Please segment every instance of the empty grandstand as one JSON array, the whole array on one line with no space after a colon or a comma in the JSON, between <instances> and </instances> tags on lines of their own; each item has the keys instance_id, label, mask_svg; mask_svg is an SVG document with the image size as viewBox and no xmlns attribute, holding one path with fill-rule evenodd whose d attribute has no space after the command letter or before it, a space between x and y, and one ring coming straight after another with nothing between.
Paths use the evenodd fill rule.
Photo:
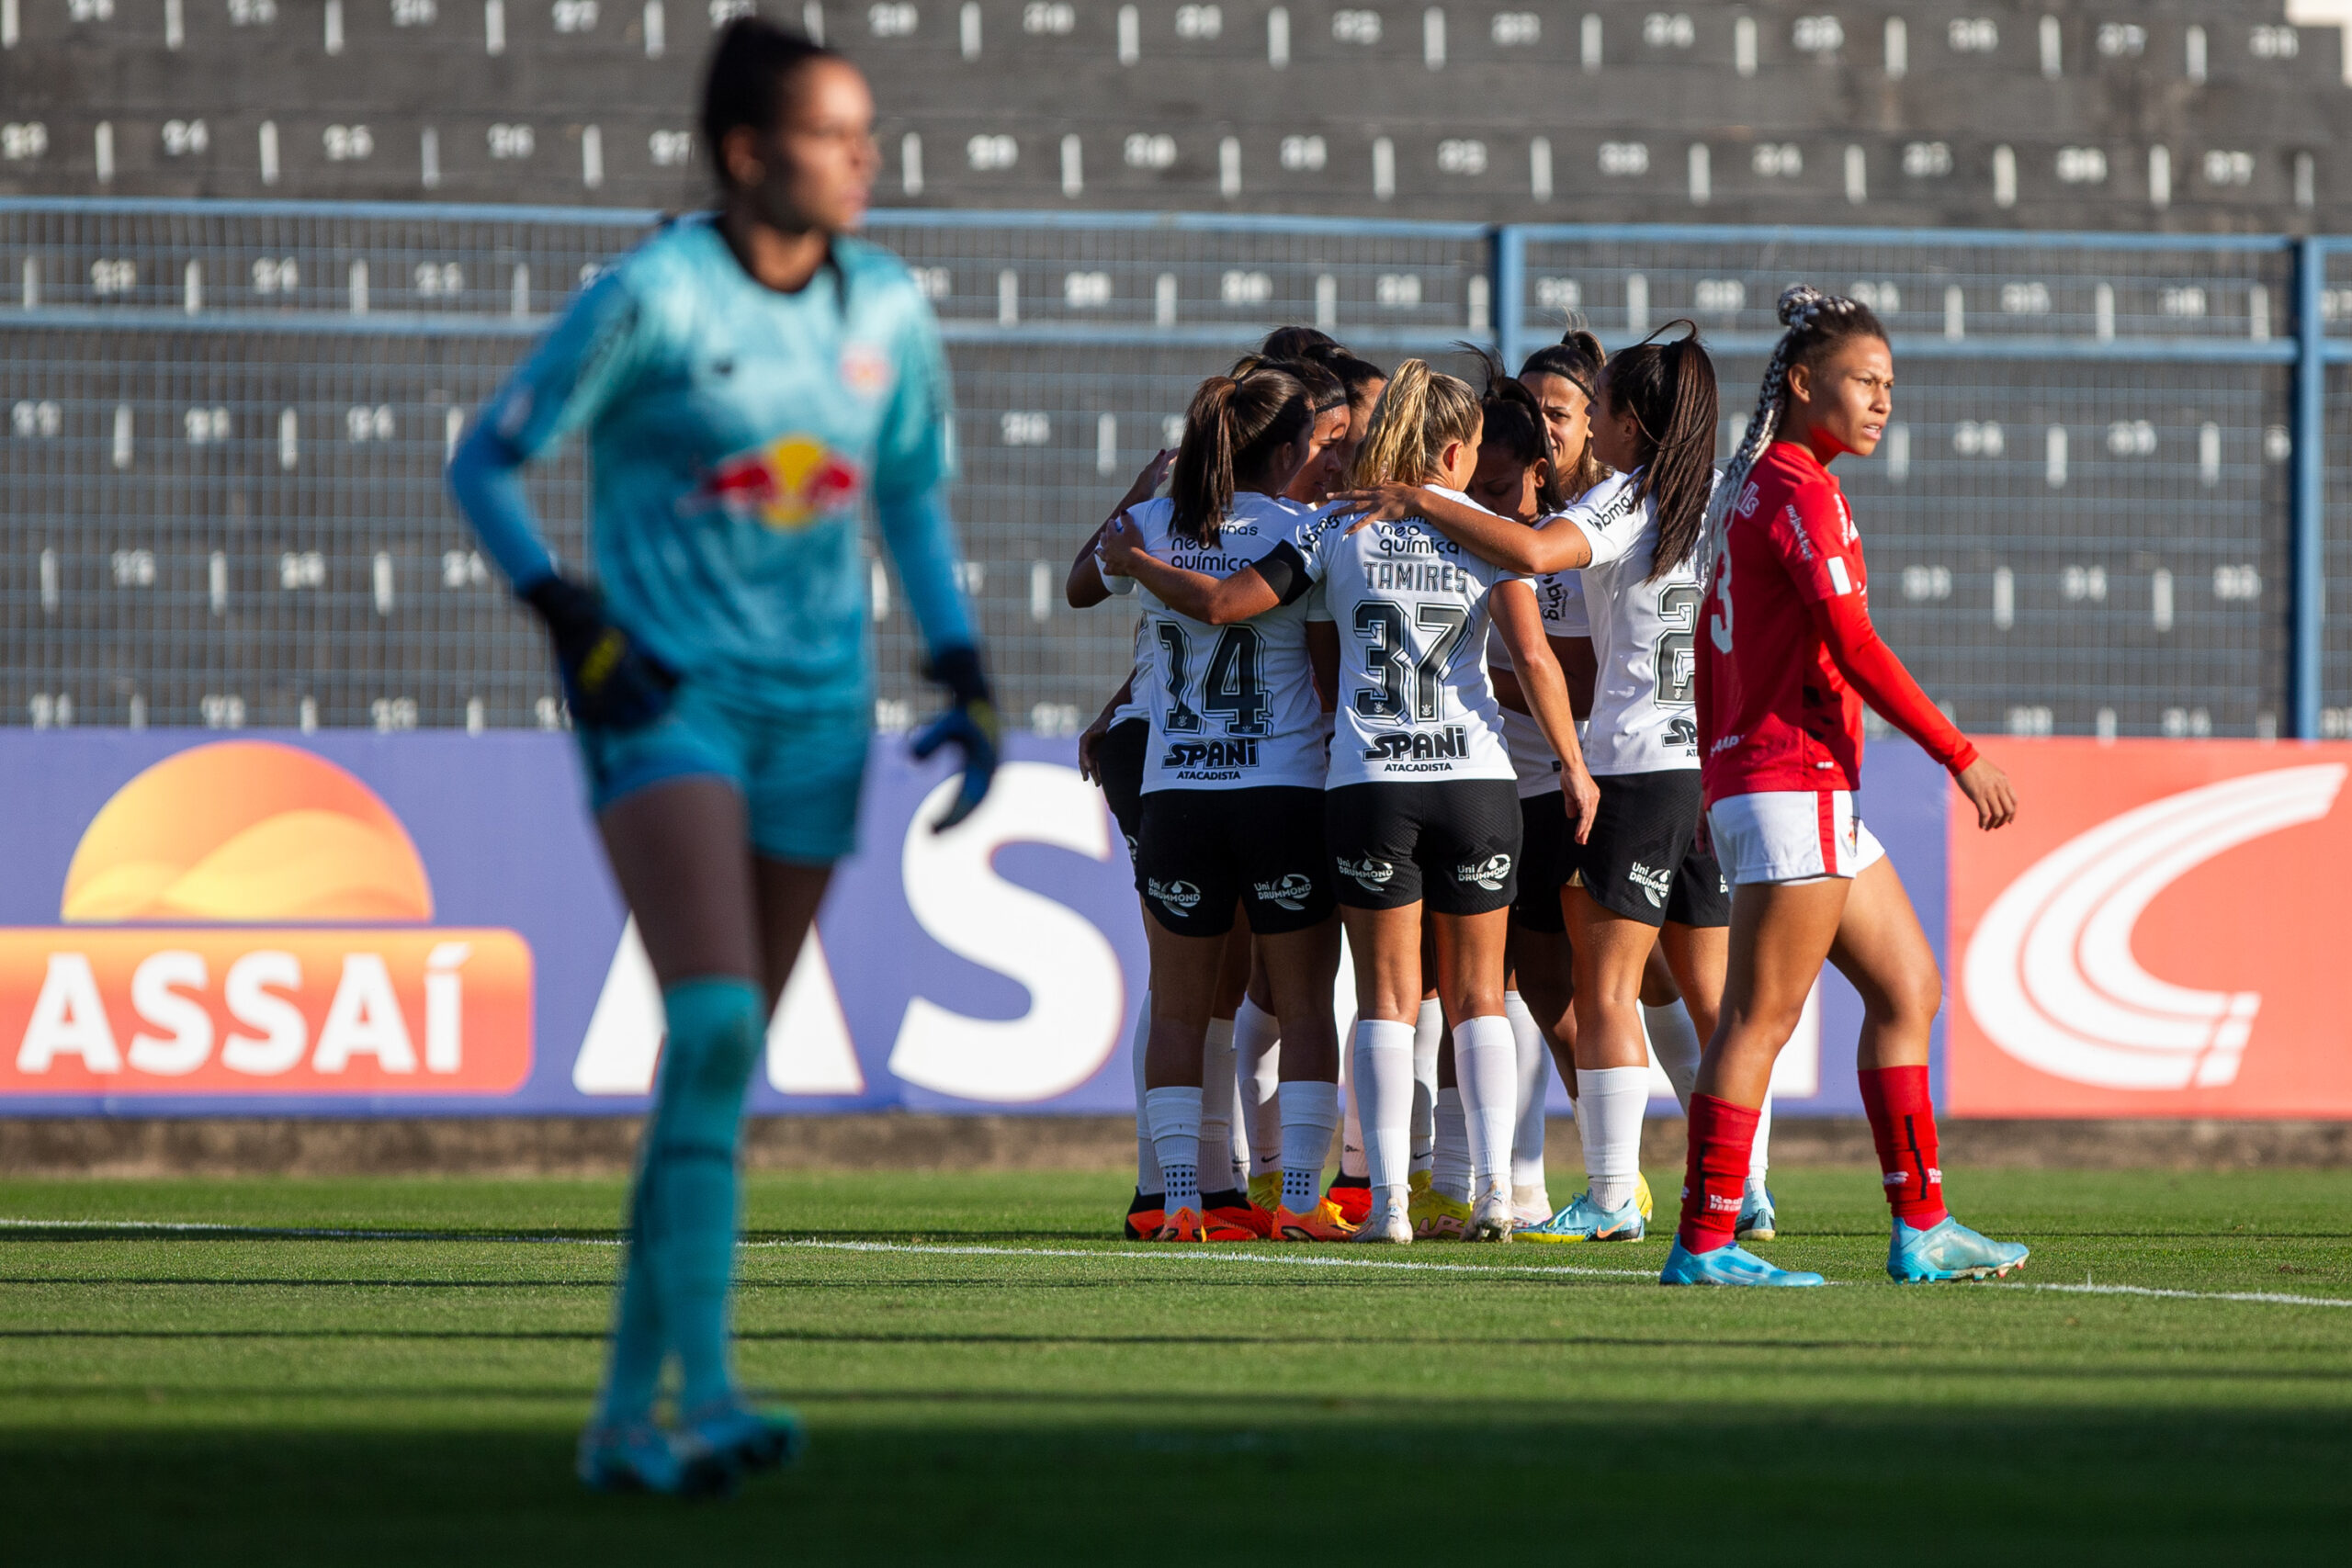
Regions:
<instances>
[{"instance_id":1,"label":"empty grandstand","mask_svg":"<svg viewBox=\"0 0 2352 1568\"><path fill-rule=\"evenodd\" d=\"M2318 581L2315 382L2352 333L2352 268L2285 237L2347 227L2346 3L1690 7L964 3L783 6L868 65L884 111L881 239L902 251L938 305L956 364L969 572L1014 713L1049 733L1081 724L1125 670L1125 627L1065 609L1056 591L1076 534L1162 443L1192 382L1278 322L1309 320L1384 357L1474 340L1519 352L1579 314L1617 343L1690 314L1719 348L1727 412L1744 410L1780 286L1798 275L1868 296L1896 330L1905 387L1884 458L1847 478L1868 503L1882 622L1938 698L1979 731L2246 736L2352 728L2352 638L2325 643ZM688 113L704 45L738 0L0 0L0 711L13 723L517 727L562 721L540 646L441 498L439 465L462 422L585 275L704 187ZM906 615L876 566L887 724L919 702ZM542 479L549 519L577 530L577 459ZM2342 365L2335 367L2333 468L2346 468Z\"/></svg>"},{"instance_id":2,"label":"empty grandstand","mask_svg":"<svg viewBox=\"0 0 2352 1568\"><path fill-rule=\"evenodd\" d=\"M1495 221L1815 220L2186 230L2341 228L2352 197L2350 6L2338 0L2189 0L2163 4L1706 4L1330 5L1320 1L1113 4L1103 0L810 0L788 12L869 67L882 105L887 200L922 206L1125 208L1376 214ZM707 36L751 0L6 0L0 21L0 192L677 205L699 192L686 107Z\"/></svg>"}]
</instances>

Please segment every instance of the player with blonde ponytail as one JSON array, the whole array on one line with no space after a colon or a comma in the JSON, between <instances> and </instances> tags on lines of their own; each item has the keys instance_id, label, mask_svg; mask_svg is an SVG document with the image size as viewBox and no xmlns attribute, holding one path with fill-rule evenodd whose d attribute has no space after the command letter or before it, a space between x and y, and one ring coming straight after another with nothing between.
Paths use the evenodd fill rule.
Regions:
<instances>
[{"instance_id":1,"label":"player with blonde ponytail","mask_svg":"<svg viewBox=\"0 0 2352 1568\"><path fill-rule=\"evenodd\" d=\"M1736 1245L1736 1231L1758 1113L1777 1055L1793 1030L1826 958L1860 992L1865 1014L1857 1053L1860 1086L1893 1215L1888 1272L1899 1283L2005 1275L2026 1261L2025 1246L1992 1241L1959 1224L1945 1208L1928 1070L1930 1029L1942 998L1936 961L1899 877L1856 811L1865 702L1949 769L1987 830L2011 821L2017 806L2008 780L1936 708L1871 626L1860 533L1828 464L1842 455L1870 456L1889 419L1894 374L1886 332L1867 306L1797 285L1781 295L1779 316L1788 328L1770 360L1749 429L1705 516L1705 593L1697 644L1697 707L1706 818L1714 851L1733 888L1727 986L1691 1098L1682 1221L1660 1282L1739 1286L1820 1285L1821 1275L1780 1269Z\"/></svg>"}]
</instances>

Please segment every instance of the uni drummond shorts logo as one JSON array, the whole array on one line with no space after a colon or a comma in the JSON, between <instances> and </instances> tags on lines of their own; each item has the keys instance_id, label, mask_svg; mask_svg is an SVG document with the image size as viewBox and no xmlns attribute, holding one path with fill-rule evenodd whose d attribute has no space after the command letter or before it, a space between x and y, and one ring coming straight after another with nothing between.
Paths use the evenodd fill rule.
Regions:
<instances>
[{"instance_id":1,"label":"uni drummond shorts logo","mask_svg":"<svg viewBox=\"0 0 2352 1568\"><path fill-rule=\"evenodd\" d=\"M1508 854L1495 854L1481 862L1464 863L1456 867L1457 881L1465 885L1474 885L1487 891L1498 892L1506 886L1513 863L1513 857Z\"/></svg>"},{"instance_id":2,"label":"uni drummond shorts logo","mask_svg":"<svg viewBox=\"0 0 2352 1568\"><path fill-rule=\"evenodd\" d=\"M1653 908L1663 908L1671 887L1673 872L1669 869L1654 869L1638 861L1631 863L1627 879L1640 888Z\"/></svg>"},{"instance_id":3,"label":"uni drummond shorts logo","mask_svg":"<svg viewBox=\"0 0 2352 1568\"><path fill-rule=\"evenodd\" d=\"M1172 913L1182 914L1190 911L1199 905L1202 896L1199 888L1189 881L1178 880L1163 882L1156 878L1147 879L1147 896L1161 904Z\"/></svg>"},{"instance_id":4,"label":"uni drummond shorts logo","mask_svg":"<svg viewBox=\"0 0 2352 1568\"><path fill-rule=\"evenodd\" d=\"M0 930L0 1093L130 1096L389 1095L503 1092L523 1083L532 1064L533 954L514 931L435 927L427 872L400 819L356 776L292 745L231 740L182 750L131 778L88 823L64 877L59 927Z\"/></svg>"},{"instance_id":5,"label":"uni drummond shorts logo","mask_svg":"<svg viewBox=\"0 0 2352 1568\"><path fill-rule=\"evenodd\" d=\"M1393 863L1373 857L1352 860L1339 856L1334 863L1340 874L1355 881L1369 891L1379 892L1394 878L1396 869Z\"/></svg>"},{"instance_id":6,"label":"uni drummond shorts logo","mask_svg":"<svg viewBox=\"0 0 2352 1568\"><path fill-rule=\"evenodd\" d=\"M1254 894L1261 901L1273 904L1293 912L1303 911L1314 890L1313 881L1304 874L1288 873L1273 883L1261 882L1253 884Z\"/></svg>"}]
</instances>

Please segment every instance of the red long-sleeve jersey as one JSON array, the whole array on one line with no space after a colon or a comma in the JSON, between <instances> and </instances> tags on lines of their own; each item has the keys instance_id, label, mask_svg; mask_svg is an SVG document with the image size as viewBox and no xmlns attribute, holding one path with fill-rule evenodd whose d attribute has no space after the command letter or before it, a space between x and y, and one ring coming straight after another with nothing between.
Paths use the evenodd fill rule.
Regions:
<instances>
[{"instance_id":1,"label":"red long-sleeve jersey","mask_svg":"<svg viewBox=\"0 0 2352 1568\"><path fill-rule=\"evenodd\" d=\"M1764 791L1855 789L1860 784L1865 702L1955 773L1975 761L1976 750L1929 700L1872 626L1867 609L1867 574L1858 531L1838 484L1807 447L1776 441L1755 464L1735 504L1699 632L1696 693L1705 801Z\"/></svg>"}]
</instances>

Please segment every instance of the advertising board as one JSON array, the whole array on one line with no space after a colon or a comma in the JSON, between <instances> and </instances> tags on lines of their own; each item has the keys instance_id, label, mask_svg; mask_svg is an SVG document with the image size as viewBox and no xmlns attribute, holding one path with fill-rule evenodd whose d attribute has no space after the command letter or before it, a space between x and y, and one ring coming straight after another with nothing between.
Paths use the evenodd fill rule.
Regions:
<instances>
[{"instance_id":1,"label":"advertising board","mask_svg":"<svg viewBox=\"0 0 2352 1568\"><path fill-rule=\"evenodd\" d=\"M601 861L568 739L558 734L90 730L0 732L0 797L9 801L11 852L0 875L0 1115L318 1115L622 1114L643 1107L662 1040L659 989ZM751 1107L761 1113L884 1110L1115 1113L1133 1108L1127 1035L1147 983L1145 942L1125 851L1098 792L1077 774L1073 740L1016 735L989 803L957 832L931 832L949 783L944 766L912 764L901 736L877 736L868 773L861 851L843 863L772 1026ZM1907 744L1874 747L1867 807L1941 950L1946 845L1941 775ZM1851 1068L1860 1003L1831 976L1776 1077L1783 1113L1858 1113ZM1335 1006L1344 1027L1351 978L1343 968Z\"/></svg>"}]
</instances>

